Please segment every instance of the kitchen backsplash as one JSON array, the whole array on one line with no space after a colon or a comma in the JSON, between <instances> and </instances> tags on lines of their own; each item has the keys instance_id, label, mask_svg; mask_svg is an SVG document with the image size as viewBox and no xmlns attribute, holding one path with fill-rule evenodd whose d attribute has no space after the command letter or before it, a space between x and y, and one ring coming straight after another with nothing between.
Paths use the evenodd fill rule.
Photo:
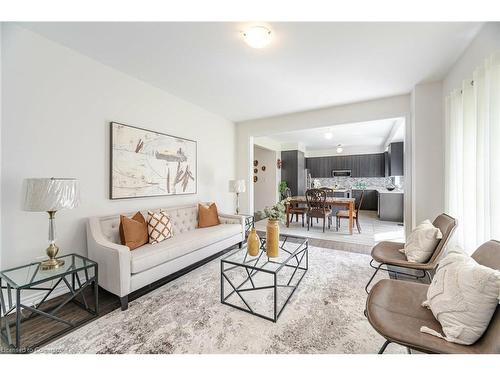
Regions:
<instances>
[{"instance_id":1,"label":"kitchen backsplash","mask_svg":"<svg viewBox=\"0 0 500 375\"><path fill-rule=\"evenodd\" d=\"M367 187L385 187L392 183L394 183L398 188L402 188L404 183L403 177L398 177L399 181L394 181L394 177L334 177L330 178L314 178L311 180L318 180L321 186L332 186L337 185L340 187L349 189L354 187L359 184L363 184Z\"/></svg>"}]
</instances>

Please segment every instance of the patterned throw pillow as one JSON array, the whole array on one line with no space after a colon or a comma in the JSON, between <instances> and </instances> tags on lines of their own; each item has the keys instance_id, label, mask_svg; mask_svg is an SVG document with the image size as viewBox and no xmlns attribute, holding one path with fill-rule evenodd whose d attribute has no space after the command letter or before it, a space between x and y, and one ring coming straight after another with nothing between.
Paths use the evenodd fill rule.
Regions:
<instances>
[{"instance_id":1,"label":"patterned throw pillow","mask_svg":"<svg viewBox=\"0 0 500 375\"><path fill-rule=\"evenodd\" d=\"M423 302L422 306L429 308L441 325L444 336L429 327L422 326L419 331L433 335L458 344L470 345L477 341L484 333L498 305L500 296L500 271L489 268L479 264L469 256L461 251L452 250L440 262L435 275L427 293L427 300Z\"/></svg>"},{"instance_id":2,"label":"patterned throw pillow","mask_svg":"<svg viewBox=\"0 0 500 375\"><path fill-rule=\"evenodd\" d=\"M173 236L171 219L167 213L163 211L158 212L154 212L148 211L148 227L149 243L154 244L158 243L172 237Z\"/></svg>"}]
</instances>

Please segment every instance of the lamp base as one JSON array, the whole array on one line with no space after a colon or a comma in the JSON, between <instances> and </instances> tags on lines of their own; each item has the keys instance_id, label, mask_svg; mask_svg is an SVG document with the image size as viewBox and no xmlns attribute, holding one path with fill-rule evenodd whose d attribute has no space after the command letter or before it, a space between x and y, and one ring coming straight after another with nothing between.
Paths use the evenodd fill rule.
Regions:
<instances>
[{"instance_id":1,"label":"lamp base","mask_svg":"<svg viewBox=\"0 0 500 375\"><path fill-rule=\"evenodd\" d=\"M53 241L46 250L46 252L49 257L50 258L46 260L42 262L41 261L40 268L42 270L50 270L58 268L64 265L64 261L55 258L59 250L59 249L55 244Z\"/></svg>"},{"instance_id":2,"label":"lamp base","mask_svg":"<svg viewBox=\"0 0 500 375\"><path fill-rule=\"evenodd\" d=\"M49 270L56 269L64 265L65 264L64 260L54 259L56 258L52 259L49 259L44 261L40 263L40 269L43 270Z\"/></svg>"}]
</instances>

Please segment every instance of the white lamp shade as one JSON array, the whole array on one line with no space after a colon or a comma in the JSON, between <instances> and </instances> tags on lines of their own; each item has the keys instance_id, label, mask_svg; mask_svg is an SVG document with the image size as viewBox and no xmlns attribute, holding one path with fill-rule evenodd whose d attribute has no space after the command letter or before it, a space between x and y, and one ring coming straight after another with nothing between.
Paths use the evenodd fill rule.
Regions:
<instances>
[{"instance_id":1,"label":"white lamp shade","mask_svg":"<svg viewBox=\"0 0 500 375\"><path fill-rule=\"evenodd\" d=\"M241 179L239 180L231 180L229 183L229 191L235 193L243 193L246 191L246 187L245 180Z\"/></svg>"},{"instance_id":2,"label":"white lamp shade","mask_svg":"<svg viewBox=\"0 0 500 375\"><path fill-rule=\"evenodd\" d=\"M52 211L57 211L64 208L70 209L76 207L79 202L79 197L78 180L70 178L30 178L25 180L25 188L24 211L31 211L39 212Z\"/></svg>"}]
</instances>

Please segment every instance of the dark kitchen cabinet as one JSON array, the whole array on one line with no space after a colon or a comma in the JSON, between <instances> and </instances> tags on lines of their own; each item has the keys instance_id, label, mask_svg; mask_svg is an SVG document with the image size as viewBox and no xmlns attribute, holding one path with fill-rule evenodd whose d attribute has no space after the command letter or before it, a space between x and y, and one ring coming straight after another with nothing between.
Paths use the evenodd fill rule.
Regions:
<instances>
[{"instance_id":1,"label":"dark kitchen cabinet","mask_svg":"<svg viewBox=\"0 0 500 375\"><path fill-rule=\"evenodd\" d=\"M323 178L332 177L332 170L351 170L351 177L385 177L384 166L384 154L379 154L355 155L345 155L322 157L318 157L306 158L306 167L310 171L312 178Z\"/></svg>"},{"instance_id":2,"label":"dark kitchen cabinet","mask_svg":"<svg viewBox=\"0 0 500 375\"><path fill-rule=\"evenodd\" d=\"M286 182L291 191L292 195L303 195L305 188L305 173L306 163L304 153L300 151L296 150L290 151L281 151L281 157L283 164L281 171L281 180Z\"/></svg>"},{"instance_id":3,"label":"dark kitchen cabinet","mask_svg":"<svg viewBox=\"0 0 500 375\"><path fill-rule=\"evenodd\" d=\"M404 142L394 142L389 145L388 152L389 167L388 168L388 176L404 176Z\"/></svg>"},{"instance_id":4,"label":"dark kitchen cabinet","mask_svg":"<svg viewBox=\"0 0 500 375\"><path fill-rule=\"evenodd\" d=\"M390 176L389 165L390 164L389 159L389 154L387 150L385 153L384 151L384 175L385 177L389 177Z\"/></svg>"},{"instance_id":5,"label":"dark kitchen cabinet","mask_svg":"<svg viewBox=\"0 0 500 375\"><path fill-rule=\"evenodd\" d=\"M377 211L378 209L378 200L377 191L375 190L364 190L363 202L362 202L361 206L361 210L368 210ZM356 200L356 205L358 204L361 196L362 190L358 190L354 189L352 191L353 198L357 199Z\"/></svg>"}]
</instances>

